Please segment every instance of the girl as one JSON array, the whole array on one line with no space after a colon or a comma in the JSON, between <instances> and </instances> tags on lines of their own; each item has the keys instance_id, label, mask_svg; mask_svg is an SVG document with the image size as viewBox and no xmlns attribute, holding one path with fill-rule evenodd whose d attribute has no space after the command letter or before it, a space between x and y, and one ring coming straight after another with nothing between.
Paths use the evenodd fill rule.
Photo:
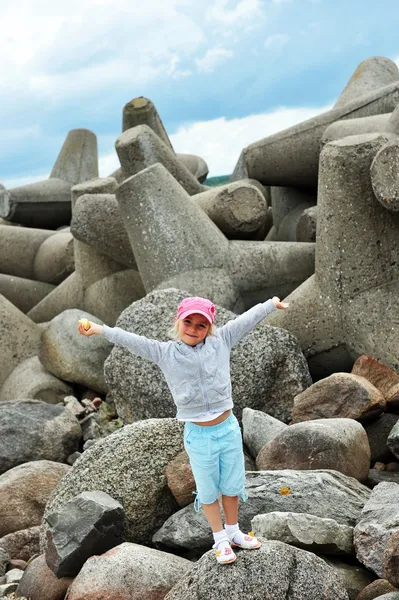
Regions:
<instances>
[{"instance_id":1,"label":"girl","mask_svg":"<svg viewBox=\"0 0 399 600\"><path fill-rule=\"evenodd\" d=\"M244 456L241 433L237 419L232 412L233 404L231 389L229 360L232 346L242 338L273 310L287 308L288 304L275 297L262 304L258 304L221 327L216 331L214 327L216 312L215 306L210 300L198 297L188 297L179 304L175 321L175 341L161 342L131 333L117 327L113 328L91 322L79 322L78 331L84 335L101 334L112 342L125 347L142 357L152 360L162 369L177 408L177 419L185 421L184 434L184 446L189 458L197 488L194 506L197 513L202 506L213 533L217 562L223 564L231 563L237 558L231 547L250 549L259 548L261 544L253 535L244 535L238 524L238 504L239 496L246 501ZM222 495L222 502L226 524L223 528L218 498L219 491Z\"/></svg>"}]
</instances>

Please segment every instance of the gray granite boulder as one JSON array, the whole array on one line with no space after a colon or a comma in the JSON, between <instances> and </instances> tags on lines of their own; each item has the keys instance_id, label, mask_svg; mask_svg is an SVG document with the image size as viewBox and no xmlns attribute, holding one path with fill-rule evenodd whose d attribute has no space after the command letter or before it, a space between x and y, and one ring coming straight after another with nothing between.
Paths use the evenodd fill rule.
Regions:
<instances>
[{"instance_id":1,"label":"gray granite boulder","mask_svg":"<svg viewBox=\"0 0 399 600\"><path fill-rule=\"evenodd\" d=\"M363 424L368 437L371 453L371 464L373 465L376 461L380 461L384 463L388 463L393 461L394 457L388 446L388 438L394 426L399 421L399 415L387 412L385 412L374 422Z\"/></svg>"},{"instance_id":2,"label":"gray granite boulder","mask_svg":"<svg viewBox=\"0 0 399 600\"><path fill-rule=\"evenodd\" d=\"M104 362L113 346L104 338L96 335L89 340L78 333L78 320L84 317L95 322L99 321L93 315L77 309L69 309L54 317L42 336L39 358L44 367L52 374L66 381L81 383L98 392L106 392L106 386L103 371Z\"/></svg>"},{"instance_id":3,"label":"gray granite boulder","mask_svg":"<svg viewBox=\"0 0 399 600\"><path fill-rule=\"evenodd\" d=\"M58 577L69 577L76 576L87 559L94 554L102 554L122 542L122 535L124 524L124 513L122 505L107 494L100 491L83 492L56 511L47 515L46 520L49 526L47 532L46 563Z\"/></svg>"},{"instance_id":4,"label":"gray granite boulder","mask_svg":"<svg viewBox=\"0 0 399 600\"><path fill-rule=\"evenodd\" d=\"M68 456L77 450L81 436L81 428L78 421L65 407L57 405L51 405L38 400L28 399L20 399L20 400L0 402L0 474L16 466L29 461L46 460L58 462L65 462Z\"/></svg>"},{"instance_id":5,"label":"gray granite boulder","mask_svg":"<svg viewBox=\"0 0 399 600\"><path fill-rule=\"evenodd\" d=\"M311 382L307 364L293 336L281 329L267 327L262 322L247 337L234 346L231 355L231 375L235 413L240 420L243 407L263 410L278 419L289 421L293 397L308 386ZM112 390L119 416L128 422L155 417L172 417L177 412L162 372L154 363L136 356L128 350L121 347L114 347L104 366L105 376L108 388ZM122 313L117 322L117 326L138 334L164 341L168 340L167 332L173 324L178 304L189 294L175 289L155 291L133 304ZM222 325L237 315L233 313L218 306L216 324Z\"/></svg>"},{"instance_id":6,"label":"gray granite boulder","mask_svg":"<svg viewBox=\"0 0 399 600\"><path fill-rule=\"evenodd\" d=\"M358 563L349 564L334 556L322 556L323 560L336 572L343 582L349 597L349 600L359 600L358 597L359 593L374 580L376 576Z\"/></svg>"},{"instance_id":7,"label":"gray granite boulder","mask_svg":"<svg viewBox=\"0 0 399 600\"><path fill-rule=\"evenodd\" d=\"M370 496L370 490L355 479L334 471L306 471L283 470L279 471L247 472L246 479L247 502L240 504L239 521L241 530L248 532L251 528L251 520L257 515L274 511L312 514L319 517L333 519L338 523L350 526L354 526L366 501ZM203 511L195 513L192 503L170 517L153 537L153 541L157 547L175 550L188 555L194 550L198 554L210 548L213 542L211 532Z\"/></svg>"},{"instance_id":8,"label":"gray granite boulder","mask_svg":"<svg viewBox=\"0 0 399 600\"><path fill-rule=\"evenodd\" d=\"M166 596L164 600L203 600L229 598L229 600L240 600L244 597L253 600L284 600L288 598L295 600L349 600L341 578L323 560L313 554L276 541L265 541L260 548L253 552L238 551L236 560L231 568L226 567L222 569L217 565L212 551L208 552L198 561L190 572L184 576Z\"/></svg>"},{"instance_id":9,"label":"gray granite boulder","mask_svg":"<svg viewBox=\"0 0 399 600\"><path fill-rule=\"evenodd\" d=\"M257 456L262 447L287 427L287 425L262 411L256 410L249 408L244 408L242 413L243 439L245 444L254 459Z\"/></svg>"},{"instance_id":10,"label":"gray granite boulder","mask_svg":"<svg viewBox=\"0 0 399 600\"><path fill-rule=\"evenodd\" d=\"M256 535L269 540L276 540L296 546L315 553L334 554L354 554L353 539L353 527L337 523L334 519L317 517L311 514L286 512L271 512L257 515L251 521L252 529Z\"/></svg>"},{"instance_id":11,"label":"gray granite boulder","mask_svg":"<svg viewBox=\"0 0 399 600\"><path fill-rule=\"evenodd\" d=\"M381 483L372 490L370 498L365 505L359 517L358 522L354 530L354 541L358 560L368 568L373 571L380 577L385 577L383 565L383 557L391 534L398 529L399 517L399 485L394 483Z\"/></svg>"},{"instance_id":12,"label":"gray granite boulder","mask_svg":"<svg viewBox=\"0 0 399 600\"><path fill-rule=\"evenodd\" d=\"M0 525L0 538L14 532L26 529L40 524L44 510L45 505L54 489L65 474L70 470L70 466L46 460L39 460L25 463L15 467L0 475L0 510L1 514Z\"/></svg>"},{"instance_id":13,"label":"gray granite boulder","mask_svg":"<svg viewBox=\"0 0 399 600\"><path fill-rule=\"evenodd\" d=\"M95 600L108 598L118 600L162 600L167 592L192 568L192 563L182 558L163 552L132 543L126 542L101 555L93 557L85 563L82 569L73 582L68 591L68 600Z\"/></svg>"},{"instance_id":14,"label":"gray granite boulder","mask_svg":"<svg viewBox=\"0 0 399 600\"><path fill-rule=\"evenodd\" d=\"M366 433L361 424L352 419L318 419L294 424L283 431L261 449L256 460L257 469L261 470L268 469L334 469L362 481L366 479L370 466L370 449Z\"/></svg>"},{"instance_id":15,"label":"gray granite boulder","mask_svg":"<svg viewBox=\"0 0 399 600\"><path fill-rule=\"evenodd\" d=\"M183 450L182 426L174 419L152 419L126 426L118 431L98 441L91 447L87 449L55 490L46 507L44 517L58 509L74 497L84 491L99 490L103 491L122 504L125 511L125 523L124 540L139 543L149 543L153 534L178 507L177 503L168 488L164 469L169 462ZM42 539L44 544L45 523L43 523L43 534Z\"/></svg>"}]
</instances>

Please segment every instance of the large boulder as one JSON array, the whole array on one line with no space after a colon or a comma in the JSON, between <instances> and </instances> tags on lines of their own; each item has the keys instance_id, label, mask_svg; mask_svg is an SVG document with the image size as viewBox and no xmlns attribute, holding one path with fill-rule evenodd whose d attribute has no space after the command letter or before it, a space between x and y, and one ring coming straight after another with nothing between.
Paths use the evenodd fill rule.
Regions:
<instances>
[{"instance_id":1,"label":"large boulder","mask_svg":"<svg viewBox=\"0 0 399 600\"><path fill-rule=\"evenodd\" d=\"M40 526L35 526L29 528L16 531L5 536L0 539L0 550L2 549L7 552L12 559L18 559L27 561L34 555L38 555L40 552L39 536L40 537Z\"/></svg>"},{"instance_id":2,"label":"large boulder","mask_svg":"<svg viewBox=\"0 0 399 600\"><path fill-rule=\"evenodd\" d=\"M244 408L242 415L243 435L243 439L245 444L254 459L256 458L261 448L275 437L288 426L287 425L262 411Z\"/></svg>"},{"instance_id":3,"label":"large boulder","mask_svg":"<svg viewBox=\"0 0 399 600\"><path fill-rule=\"evenodd\" d=\"M251 523L256 536L260 536L270 540L277 540L320 554L354 554L353 539L353 528L347 525L337 523L334 519L317 517L313 515L288 512L270 512L270 513L256 515Z\"/></svg>"},{"instance_id":4,"label":"large boulder","mask_svg":"<svg viewBox=\"0 0 399 600\"><path fill-rule=\"evenodd\" d=\"M205 554L165 597L165 600L203 600L228 598L232 600L247 598L254 600L264 600L269 598L275 600L284 600L288 598L295 600L349 600L341 578L322 559L313 554L277 541L265 541L260 548L252 552L239 551L233 568L234 577L229 568L220 569L216 562L212 551Z\"/></svg>"},{"instance_id":5,"label":"large boulder","mask_svg":"<svg viewBox=\"0 0 399 600\"><path fill-rule=\"evenodd\" d=\"M288 427L262 448L257 457L256 463L259 470L272 469L334 469L363 482L367 477L370 465L370 449L366 433L361 424L352 419L316 419L311 421L298 423Z\"/></svg>"},{"instance_id":6,"label":"large boulder","mask_svg":"<svg viewBox=\"0 0 399 600\"><path fill-rule=\"evenodd\" d=\"M54 317L42 335L39 358L44 367L51 373L63 380L83 384L92 389L99 392L107 392L103 372L103 365L112 348L111 344L103 337L95 336L89 340L78 333L78 321L83 317L95 322L99 321L93 315L77 309L69 309Z\"/></svg>"},{"instance_id":7,"label":"large boulder","mask_svg":"<svg viewBox=\"0 0 399 600\"><path fill-rule=\"evenodd\" d=\"M391 536L398 529L399 515L399 485L395 483L381 483L372 490L371 496L365 505L358 520L358 522L354 530L354 542L358 560L368 568L373 571L380 577L385 577L383 563L384 554Z\"/></svg>"},{"instance_id":8,"label":"large boulder","mask_svg":"<svg viewBox=\"0 0 399 600\"><path fill-rule=\"evenodd\" d=\"M66 600L104 600L108 599L127 600L163 600L166 594L192 566L188 560L157 550L126 542L99 556L94 556L87 561L71 585Z\"/></svg>"},{"instance_id":9,"label":"large boulder","mask_svg":"<svg viewBox=\"0 0 399 600\"><path fill-rule=\"evenodd\" d=\"M18 465L31 461L46 460L58 462L66 462L68 456L77 450L82 434L79 422L65 407L57 405L51 405L39 400L27 399L18 399L20 400L0 402L0 474Z\"/></svg>"},{"instance_id":10,"label":"large boulder","mask_svg":"<svg viewBox=\"0 0 399 600\"><path fill-rule=\"evenodd\" d=\"M386 402L381 392L364 377L348 373L335 373L330 376L317 382L294 398L294 406L292 412L292 419L295 423L311 419L328 418L349 418L361 421L370 420L377 417L384 411Z\"/></svg>"},{"instance_id":11,"label":"large boulder","mask_svg":"<svg viewBox=\"0 0 399 600\"><path fill-rule=\"evenodd\" d=\"M45 505L54 489L65 474L70 470L70 466L46 460L40 460L26 463L15 467L0 475L0 512L2 516L0 522L0 537L5 536L10 533L32 527L40 524L44 510Z\"/></svg>"},{"instance_id":12,"label":"large boulder","mask_svg":"<svg viewBox=\"0 0 399 600\"><path fill-rule=\"evenodd\" d=\"M124 540L148 544L153 534L178 507L177 503L168 489L164 469L169 462L183 450L182 426L174 419L152 419L126 426L118 431L96 442L93 446L86 450L54 492L46 506L44 517L58 509L64 504L82 492L96 490L103 491L122 504L125 511L125 521ZM45 524L43 524L43 535L45 532Z\"/></svg>"},{"instance_id":13,"label":"large boulder","mask_svg":"<svg viewBox=\"0 0 399 600\"><path fill-rule=\"evenodd\" d=\"M32 560L28 565L20 580L17 593L18 597L29 598L29 600L63 600L70 584L72 583L73 579L68 577L64 577L58 578L47 565L45 559L45 555L40 555Z\"/></svg>"},{"instance_id":14,"label":"large boulder","mask_svg":"<svg viewBox=\"0 0 399 600\"><path fill-rule=\"evenodd\" d=\"M282 470L246 473L246 488L248 500L240 505L240 528L244 531L250 531L252 519L257 515L274 511L312 514L319 517L333 519L338 523L350 526L354 526L366 501L370 496L370 490L355 479L334 471L317 470L313 471ZM195 513L192 503L170 517L153 537L153 542L160 548L176 549L189 555L194 550L197 554L208 549L213 543L209 525L203 512Z\"/></svg>"},{"instance_id":15,"label":"large boulder","mask_svg":"<svg viewBox=\"0 0 399 600\"><path fill-rule=\"evenodd\" d=\"M65 504L57 511L47 515L46 520L50 527L47 531L47 546L45 555L47 564L58 577L76 576L87 559L95 553L101 554L121 543L124 523L124 513L122 505L104 492L94 491L96 492L84 492Z\"/></svg>"},{"instance_id":16,"label":"large boulder","mask_svg":"<svg viewBox=\"0 0 399 600\"><path fill-rule=\"evenodd\" d=\"M234 346L231 355L231 375L235 413L240 420L244 406L262 410L283 421L289 421L293 397L311 384L311 380L306 361L293 336L284 330L266 326L263 322L257 326L247 337ZM104 365L106 382L113 395L119 416L128 422L155 417L171 417L175 415L176 409L164 377L157 365L135 355L127 349L115 346ZM134 303L122 313L117 322L117 326L132 332L163 341L168 341L167 331L173 324L178 304L189 294L175 289L153 291L144 298ZM217 311L217 324L221 326L238 315L218 306Z\"/></svg>"}]
</instances>

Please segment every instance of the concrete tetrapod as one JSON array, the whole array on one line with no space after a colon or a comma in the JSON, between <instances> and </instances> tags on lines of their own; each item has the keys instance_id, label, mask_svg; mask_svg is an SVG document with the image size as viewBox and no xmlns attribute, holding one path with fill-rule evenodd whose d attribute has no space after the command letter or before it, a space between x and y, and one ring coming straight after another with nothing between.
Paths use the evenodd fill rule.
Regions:
<instances>
[{"instance_id":1,"label":"concrete tetrapod","mask_svg":"<svg viewBox=\"0 0 399 600\"><path fill-rule=\"evenodd\" d=\"M215 302L240 313L249 303L265 300L268 294L288 293L310 276L314 271L314 244L287 243L273 244L263 242L229 241L163 166L159 164L148 168L126 180L118 187L116 195L146 292L173 287L186 290L191 294L208 296Z\"/></svg>"},{"instance_id":2,"label":"concrete tetrapod","mask_svg":"<svg viewBox=\"0 0 399 600\"><path fill-rule=\"evenodd\" d=\"M127 179L117 188L116 195L143 282L147 293L152 290L173 287L184 289L193 294L209 297L216 303L239 312L242 307L241 299L224 267L229 242L216 226L203 211L189 196L162 164L156 164Z\"/></svg>"},{"instance_id":3,"label":"concrete tetrapod","mask_svg":"<svg viewBox=\"0 0 399 600\"><path fill-rule=\"evenodd\" d=\"M397 337L399 322L399 310L397 300L399 289L398 269L399 259L399 214L389 212L381 206L374 196L370 178L370 167L375 156L387 140L386 135L368 134L363 136L352 136L327 144L321 153L320 166L316 251L316 272L287 298L290 303L290 310L268 316L267 323L288 329L297 336L310 367L316 377L325 376L335 371L349 370L354 358L363 354L370 355L395 369L399 368L399 345Z\"/></svg>"},{"instance_id":4,"label":"concrete tetrapod","mask_svg":"<svg viewBox=\"0 0 399 600\"><path fill-rule=\"evenodd\" d=\"M161 163L190 195L201 193L203 190L202 186L196 178L184 165L176 156L174 152L167 146L151 128L146 125L140 125L126 131L117 138L115 145L116 150L121 164L122 170L126 178L136 174L146 168L157 163Z\"/></svg>"},{"instance_id":5,"label":"concrete tetrapod","mask_svg":"<svg viewBox=\"0 0 399 600\"><path fill-rule=\"evenodd\" d=\"M0 340L1 350L0 373L0 387L18 364L25 359L38 354L40 343L41 329L29 318L20 311L11 303L4 296L0 295Z\"/></svg>"},{"instance_id":6,"label":"concrete tetrapod","mask_svg":"<svg viewBox=\"0 0 399 600\"><path fill-rule=\"evenodd\" d=\"M8 190L0 190L0 216L8 220L32 227L55 229L63 225L68 225L71 217L71 199L70 195L71 187L80 182L98 177L98 167L97 144L96 136L91 131L84 129L76 129L69 132L52 170L49 179Z\"/></svg>"},{"instance_id":7,"label":"concrete tetrapod","mask_svg":"<svg viewBox=\"0 0 399 600\"><path fill-rule=\"evenodd\" d=\"M146 125L151 128L164 143L174 152L174 150L168 135L156 108L152 101L144 97L137 97L126 104L123 109L123 115L122 130L123 132L134 127L141 125Z\"/></svg>"},{"instance_id":8,"label":"concrete tetrapod","mask_svg":"<svg viewBox=\"0 0 399 600\"><path fill-rule=\"evenodd\" d=\"M261 140L245 148L239 161L244 162L249 177L256 179L266 185L273 185L311 187L316 186L319 166L320 141L325 130L331 123L341 119L371 116L394 111L399 101L399 81L396 80L356 98L304 122Z\"/></svg>"}]
</instances>

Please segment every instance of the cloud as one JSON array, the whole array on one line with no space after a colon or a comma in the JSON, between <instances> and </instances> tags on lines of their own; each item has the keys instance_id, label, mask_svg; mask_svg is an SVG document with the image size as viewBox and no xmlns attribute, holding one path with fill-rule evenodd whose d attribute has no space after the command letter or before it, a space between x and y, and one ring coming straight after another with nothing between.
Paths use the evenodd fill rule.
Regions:
<instances>
[{"instance_id":1,"label":"cloud","mask_svg":"<svg viewBox=\"0 0 399 600\"><path fill-rule=\"evenodd\" d=\"M213 72L215 68L233 56L233 52L222 48L213 48L208 50L204 56L200 59L196 59L195 61L199 72L208 73Z\"/></svg>"},{"instance_id":2,"label":"cloud","mask_svg":"<svg viewBox=\"0 0 399 600\"><path fill-rule=\"evenodd\" d=\"M279 50L280 49L289 41L290 37L286 34L274 34L269 36L268 36L265 40L264 44L265 48L271 48Z\"/></svg>"},{"instance_id":3,"label":"cloud","mask_svg":"<svg viewBox=\"0 0 399 600\"><path fill-rule=\"evenodd\" d=\"M246 23L253 21L263 14L262 3L258 0L241 0L233 6L229 6L229 0L216 0L210 12L209 20L215 22L219 22L225 27L237 26L241 27Z\"/></svg>"}]
</instances>

